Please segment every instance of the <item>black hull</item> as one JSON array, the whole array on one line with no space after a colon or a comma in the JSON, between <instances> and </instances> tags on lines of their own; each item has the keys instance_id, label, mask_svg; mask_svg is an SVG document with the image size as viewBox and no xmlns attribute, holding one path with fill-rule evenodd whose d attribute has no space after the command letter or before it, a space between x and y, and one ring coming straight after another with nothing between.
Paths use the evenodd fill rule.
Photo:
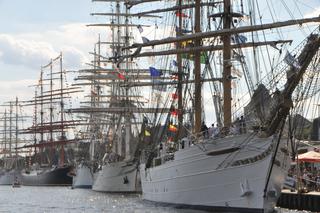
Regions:
<instances>
[{"instance_id":1,"label":"black hull","mask_svg":"<svg viewBox=\"0 0 320 213\"><path fill-rule=\"evenodd\" d=\"M22 185L29 186L71 186L72 184L72 178L69 174L72 168L71 166L67 166L65 167L57 168L49 170L47 170L39 174L29 174L23 173L21 179Z\"/></svg>"}]
</instances>

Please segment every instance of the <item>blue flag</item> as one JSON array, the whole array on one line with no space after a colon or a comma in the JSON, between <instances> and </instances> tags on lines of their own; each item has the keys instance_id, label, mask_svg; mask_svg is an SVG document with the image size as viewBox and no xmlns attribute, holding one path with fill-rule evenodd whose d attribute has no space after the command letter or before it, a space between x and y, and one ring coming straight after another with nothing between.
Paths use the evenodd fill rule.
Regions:
<instances>
[{"instance_id":1,"label":"blue flag","mask_svg":"<svg viewBox=\"0 0 320 213\"><path fill-rule=\"evenodd\" d=\"M156 77L161 76L162 73L160 73L162 72L153 67L149 67L150 74L152 77Z\"/></svg>"},{"instance_id":2,"label":"blue flag","mask_svg":"<svg viewBox=\"0 0 320 213\"><path fill-rule=\"evenodd\" d=\"M233 42L235 42L237 44L242 44L246 43L247 39L248 38L242 35L236 35L232 37Z\"/></svg>"},{"instance_id":3,"label":"blue flag","mask_svg":"<svg viewBox=\"0 0 320 213\"><path fill-rule=\"evenodd\" d=\"M173 66L178 66L178 65L177 61L173 60L172 62Z\"/></svg>"}]
</instances>

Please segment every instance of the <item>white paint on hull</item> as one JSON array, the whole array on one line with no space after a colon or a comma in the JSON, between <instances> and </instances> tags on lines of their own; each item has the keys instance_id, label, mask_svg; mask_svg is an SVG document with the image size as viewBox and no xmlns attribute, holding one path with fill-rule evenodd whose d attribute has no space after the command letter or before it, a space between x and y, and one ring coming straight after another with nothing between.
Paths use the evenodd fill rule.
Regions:
<instances>
[{"instance_id":1,"label":"white paint on hull","mask_svg":"<svg viewBox=\"0 0 320 213\"><path fill-rule=\"evenodd\" d=\"M92 188L93 180L93 175L90 168L88 166L81 164L77 167L76 174L73 178L73 188Z\"/></svg>"},{"instance_id":2,"label":"white paint on hull","mask_svg":"<svg viewBox=\"0 0 320 213\"><path fill-rule=\"evenodd\" d=\"M116 162L108 165L104 165L101 170L94 174L94 181L92 189L95 191L108 192L137 192L141 191L140 176L137 168L137 164L133 164L129 165L125 162Z\"/></svg>"},{"instance_id":3,"label":"white paint on hull","mask_svg":"<svg viewBox=\"0 0 320 213\"><path fill-rule=\"evenodd\" d=\"M289 165L289 156L279 150L277 160L282 165L276 166L275 164L268 186L268 196L264 199L264 190L274 147L270 146L274 142L270 137L269 139L251 138L250 143L243 142L248 139L250 135L241 135L239 136L220 139L213 142L194 145L176 152L173 160L165 162L161 165L146 169L143 163L140 168L142 185L143 199L151 201L181 205L188 205L197 206L254 209L271 209L280 193L281 185L283 181ZM208 155L208 153L218 150L226 149L232 147L239 147L240 150L223 154L216 154ZM245 160L249 158L251 162Z\"/></svg>"}]
</instances>

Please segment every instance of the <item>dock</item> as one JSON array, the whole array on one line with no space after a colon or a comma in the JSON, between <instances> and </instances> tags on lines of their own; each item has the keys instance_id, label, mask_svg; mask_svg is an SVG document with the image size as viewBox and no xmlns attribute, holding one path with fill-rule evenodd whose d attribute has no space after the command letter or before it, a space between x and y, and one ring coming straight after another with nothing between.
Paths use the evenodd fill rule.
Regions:
<instances>
[{"instance_id":1,"label":"dock","mask_svg":"<svg viewBox=\"0 0 320 213\"><path fill-rule=\"evenodd\" d=\"M315 212L320 212L320 192L314 192L302 193L292 192L289 190L282 190L280 198L278 199L277 206L283 208L301 210L305 210Z\"/></svg>"}]
</instances>

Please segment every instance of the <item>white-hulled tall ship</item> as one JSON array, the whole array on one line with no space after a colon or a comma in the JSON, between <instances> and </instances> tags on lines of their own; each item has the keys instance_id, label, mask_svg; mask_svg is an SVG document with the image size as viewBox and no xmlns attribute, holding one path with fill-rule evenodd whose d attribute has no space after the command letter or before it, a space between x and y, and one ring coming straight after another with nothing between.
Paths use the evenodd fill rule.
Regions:
<instances>
[{"instance_id":1,"label":"white-hulled tall ship","mask_svg":"<svg viewBox=\"0 0 320 213\"><path fill-rule=\"evenodd\" d=\"M82 72L92 73L91 75L83 76L78 79L90 81L90 84L96 84L105 93L94 92L100 100L98 105L93 106L91 101L91 105L72 110L77 113L92 113L97 114L96 118L105 119L99 126L98 131L93 135L101 135L102 139L100 143L104 148L103 150L95 148L97 153L103 151L103 157L99 159L99 165L94 175L94 181L92 189L96 191L109 192L141 192L139 168L139 153L137 145L140 137L139 133L143 125L143 115L159 111L159 109L151 108L147 109L143 107L143 95L139 89L132 89L129 84L145 79L150 79L149 69L139 69L137 65L134 61L127 59L119 59L118 57L122 55L121 48L128 45L132 36L131 29L141 26L130 22L131 18L138 17L130 14L128 5L121 1L110 1L113 11L109 13L95 13L92 15L112 17L110 23L104 24L94 24L89 26L95 26L110 27L112 36L107 37L107 41L99 42L105 49L99 47L96 55L98 64L94 65L92 69L82 70ZM108 55L104 56L102 54L106 49ZM147 16L151 18L154 16Z\"/></svg>"},{"instance_id":2,"label":"white-hulled tall ship","mask_svg":"<svg viewBox=\"0 0 320 213\"><path fill-rule=\"evenodd\" d=\"M199 0L187 2L179 0L174 5L169 1L153 4L162 8L135 14L138 15L171 12L175 13L173 23L163 27L164 31L176 28L176 34L164 39L155 40L133 45L124 49L138 48L135 53L126 57L143 57L177 55L173 62L177 70L175 82L162 82L161 85L177 85L172 94L163 93L162 100L172 96L173 101L166 101L172 112L156 120L168 127L168 131L163 128L151 132L152 145L146 147L140 168L142 185L143 199L151 201L179 206L229 212L269 212L273 211L291 160L295 153L294 138L294 129L289 118L297 112L303 112L303 103L310 103L318 97L317 78L318 80L320 36L318 28L313 32L295 49L291 53L284 51L292 41L286 40L267 41L265 30L320 21L320 17L299 19L265 24L257 24L252 9L256 10L256 6L251 6L248 16L244 14L243 2L226 0L222 1L203 2ZM208 129L205 124L204 107L214 109L218 125ZM259 64L259 54L262 60L272 54L275 64L271 63L264 74ZM241 84L241 76L250 93L235 88L234 82ZM253 60L255 71L250 73L248 58ZM172 62L165 60L156 65L165 68ZM205 99L205 94L214 98L212 104L208 105ZM136 6L150 1L131 2L131 7ZM168 45L161 51L156 51L157 45ZM252 59L246 55L248 50L254 52ZM250 21L251 26L243 26L245 19ZM169 43L175 43L175 49L168 49ZM145 47L156 48L152 51L143 51ZM205 87L205 82L211 82L211 87ZM259 53L262 47L269 51ZM236 91L241 93L242 101L239 95L235 96ZM251 79L256 74L255 85ZM213 93L203 92L205 88ZM184 120L189 115L189 121Z\"/></svg>"}]
</instances>

